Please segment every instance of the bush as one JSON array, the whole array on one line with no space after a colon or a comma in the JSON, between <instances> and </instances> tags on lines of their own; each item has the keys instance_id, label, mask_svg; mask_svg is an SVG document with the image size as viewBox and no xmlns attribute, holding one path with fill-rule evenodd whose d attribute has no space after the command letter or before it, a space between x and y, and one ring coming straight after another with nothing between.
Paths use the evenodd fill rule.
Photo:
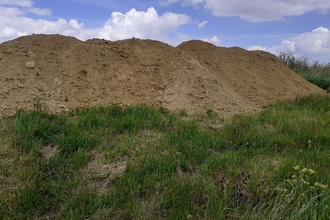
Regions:
<instances>
[{"instance_id":1,"label":"bush","mask_svg":"<svg viewBox=\"0 0 330 220\"><path fill-rule=\"evenodd\" d=\"M327 90L327 92L330 92L330 60L328 63L324 62L316 61L310 61L306 58L304 57L296 58L293 52L289 50L285 52L281 52L278 56L279 59L287 66L292 70L304 77L306 80L325 90Z\"/></svg>"}]
</instances>

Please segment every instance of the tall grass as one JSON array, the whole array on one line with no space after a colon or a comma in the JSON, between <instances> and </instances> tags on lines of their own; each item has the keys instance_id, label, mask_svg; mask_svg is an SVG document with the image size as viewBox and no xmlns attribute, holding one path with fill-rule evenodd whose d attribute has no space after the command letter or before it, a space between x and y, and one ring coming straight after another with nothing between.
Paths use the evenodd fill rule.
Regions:
<instances>
[{"instance_id":1,"label":"tall grass","mask_svg":"<svg viewBox=\"0 0 330 220\"><path fill-rule=\"evenodd\" d=\"M43 110L31 111L18 111L14 116L0 120L0 176L1 180L0 215L2 219L186 219L328 219L330 214L330 205L328 185L330 180L328 169L330 165L330 126L330 97L326 95L316 95L268 107L261 114L250 116L237 116L227 121L213 114L189 117L160 108L158 109L147 106L139 106L124 108L116 106L87 109L79 109L72 113L57 115L46 114ZM56 152L50 156L45 153L45 149ZM210 120L216 125L223 124L215 127L209 126Z\"/></svg>"},{"instance_id":2,"label":"tall grass","mask_svg":"<svg viewBox=\"0 0 330 220\"><path fill-rule=\"evenodd\" d=\"M328 62L310 61L306 58L303 57L299 58L295 57L293 52L291 51L287 51L285 52L281 52L278 57L280 60L292 70L303 76L307 80L312 83L325 90L330 93L330 59Z\"/></svg>"}]
</instances>

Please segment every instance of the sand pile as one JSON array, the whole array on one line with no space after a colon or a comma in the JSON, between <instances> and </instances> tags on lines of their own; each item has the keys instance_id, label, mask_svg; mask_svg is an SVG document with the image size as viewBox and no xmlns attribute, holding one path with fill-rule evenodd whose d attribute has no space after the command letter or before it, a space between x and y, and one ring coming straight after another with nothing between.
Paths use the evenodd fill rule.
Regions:
<instances>
[{"instance_id":1,"label":"sand pile","mask_svg":"<svg viewBox=\"0 0 330 220\"><path fill-rule=\"evenodd\" d=\"M183 43L176 48L157 41L132 39L113 42L99 39L94 39L83 42L71 37L56 35L30 35L0 44L0 116L13 114L18 108L31 109L37 102L47 107L50 112L58 112L70 110L79 107L88 107L118 103L124 105L132 105L140 103L163 106L170 109L186 109L189 113L204 112L209 109L228 117L238 113L249 113L258 111L264 106L273 103L323 91L290 70L273 55L259 51L250 52L239 48L223 48L199 41L191 41Z\"/></svg>"}]
</instances>

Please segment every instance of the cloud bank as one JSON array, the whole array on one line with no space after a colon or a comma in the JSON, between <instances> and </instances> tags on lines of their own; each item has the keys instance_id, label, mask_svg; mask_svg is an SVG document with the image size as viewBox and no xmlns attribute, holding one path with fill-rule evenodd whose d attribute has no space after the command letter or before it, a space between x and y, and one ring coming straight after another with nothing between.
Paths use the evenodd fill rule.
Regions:
<instances>
[{"instance_id":1,"label":"cloud bank","mask_svg":"<svg viewBox=\"0 0 330 220\"><path fill-rule=\"evenodd\" d=\"M135 9L131 9L130 11L125 14L118 12L113 12L110 19L108 20L102 28L96 30L97 32L96 37L108 39L113 40L135 37L140 38L165 39L164 36L166 36L171 32L177 29L179 26L187 24L190 22L189 16L183 14L179 14L168 12L165 13L161 16L158 15L156 10L151 6L146 12L140 11L136 11Z\"/></svg>"},{"instance_id":2,"label":"cloud bank","mask_svg":"<svg viewBox=\"0 0 330 220\"><path fill-rule=\"evenodd\" d=\"M85 40L91 38L102 38L110 40L116 40L135 37L140 38L147 38L168 41L169 34L177 29L182 25L188 24L190 21L190 17L186 15L167 12L162 15L158 15L157 11L152 7L148 8L147 11L138 11L133 8L129 11L125 13L117 12L112 13L108 21L106 21L103 27L97 28L85 28L83 23L81 23L73 19L68 21L60 17L57 21L53 21L45 19L33 19L28 17L28 12L40 16L50 15L51 11L48 9L42 9L33 7L33 2L30 0L0 0L0 42L12 39L24 35L43 33L44 34L60 34L77 37L78 39Z\"/></svg>"},{"instance_id":3,"label":"cloud bank","mask_svg":"<svg viewBox=\"0 0 330 220\"><path fill-rule=\"evenodd\" d=\"M317 11L321 13L326 13L330 8L330 1L328 0L278 0L277 1L271 0L250 0L244 2L240 0L171 0L161 0L160 5L165 7L171 4L181 2L181 5L186 6L191 6L195 7L202 6L205 10L210 11L213 15L223 17L228 17L235 16L248 21L255 22L261 22L279 20L283 20L287 16L297 16L313 11Z\"/></svg>"},{"instance_id":4,"label":"cloud bank","mask_svg":"<svg viewBox=\"0 0 330 220\"><path fill-rule=\"evenodd\" d=\"M311 59L316 59L325 60L329 59L330 49L330 30L326 28L322 27L318 27L310 32L308 32L283 40L281 44L276 46L272 47L252 46L247 49L252 50L264 50L273 53L277 55L281 52L285 52L285 51L289 50L293 51L295 55L307 57Z\"/></svg>"}]
</instances>

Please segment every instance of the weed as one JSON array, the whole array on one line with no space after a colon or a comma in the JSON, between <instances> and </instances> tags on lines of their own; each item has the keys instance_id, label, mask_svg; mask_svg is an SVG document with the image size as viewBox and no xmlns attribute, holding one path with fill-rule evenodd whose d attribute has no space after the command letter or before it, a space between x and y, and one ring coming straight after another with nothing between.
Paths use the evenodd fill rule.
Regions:
<instances>
[{"instance_id":1,"label":"weed","mask_svg":"<svg viewBox=\"0 0 330 220\"><path fill-rule=\"evenodd\" d=\"M303 218L310 215L311 213L316 214L314 208L325 196L327 192L327 186L319 183L315 179L316 172L312 169L307 168L303 168L299 166L294 166L293 168L294 172L291 174L290 178L286 179L283 187L276 187L275 190L276 197L275 202L275 207L277 208L272 209L272 215L277 218L284 218L282 217L291 218ZM295 207L295 209L291 214L290 211L291 211L289 207Z\"/></svg>"}]
</instances>

